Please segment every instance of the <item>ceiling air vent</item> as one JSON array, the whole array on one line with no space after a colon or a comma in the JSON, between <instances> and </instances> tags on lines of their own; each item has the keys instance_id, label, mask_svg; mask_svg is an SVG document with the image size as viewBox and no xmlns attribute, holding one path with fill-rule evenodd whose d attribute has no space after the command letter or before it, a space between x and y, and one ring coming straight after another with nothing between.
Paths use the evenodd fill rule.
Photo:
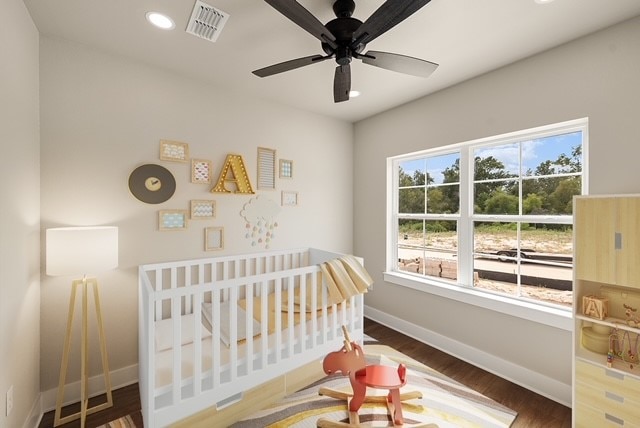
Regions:
<instances>
[{"instance_id":1,"label":"ceiling air vent","mask_svg":"<svg viewBox=\"0 0 640 428\"><path fill-rule=\"evenodd\" d=\"M216 41L230 15L211 6L199 0L197 0L191 15L186 31L188 33L207 40L214 42Z\"/></svg>"}]
</instances>

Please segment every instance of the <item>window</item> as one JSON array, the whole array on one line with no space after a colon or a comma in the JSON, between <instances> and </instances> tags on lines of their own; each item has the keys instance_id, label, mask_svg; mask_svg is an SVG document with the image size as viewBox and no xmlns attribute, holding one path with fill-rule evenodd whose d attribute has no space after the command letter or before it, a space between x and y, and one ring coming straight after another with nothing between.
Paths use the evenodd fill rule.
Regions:
<instances>
[{"instance_id":1,"label":"window","mask_svg":"<svg viewBox=\"0 0 640 428\"><path fill-rule=\"evenodd\" d=\"M587 119L573 121L387 159L390 170L388 272L407 276L419 286L453 285L540 305L569 309L572 304L572 210L573 196L586 193L586 178L583 156L587 143Z\"/></svg>"}]
</instances>

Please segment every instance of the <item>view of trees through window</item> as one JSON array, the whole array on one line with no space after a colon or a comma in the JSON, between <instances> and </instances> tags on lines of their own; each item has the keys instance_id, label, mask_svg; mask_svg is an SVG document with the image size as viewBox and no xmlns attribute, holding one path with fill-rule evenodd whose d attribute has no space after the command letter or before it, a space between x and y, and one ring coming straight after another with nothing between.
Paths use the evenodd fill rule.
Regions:
<instances>
[{"instance_id":1,"label":"view of trees through window","mask_svg":"<svg viewBox=\"0 0 640 428\"><path fill-rule=\"evenodd\" d=\"M463 147L454 152L436 153L400 160L396 163L397 219L397 270L493 292L555 305L568 306L572 305L572 196L581 194L583 186L583 130L574 130L519 140ZM469 165L468 171L461 171L461 165ZM470 266L466 272L459 265ZM464 257L468 258L465 263L458 263Z\"/></svg>"}]
</instances>

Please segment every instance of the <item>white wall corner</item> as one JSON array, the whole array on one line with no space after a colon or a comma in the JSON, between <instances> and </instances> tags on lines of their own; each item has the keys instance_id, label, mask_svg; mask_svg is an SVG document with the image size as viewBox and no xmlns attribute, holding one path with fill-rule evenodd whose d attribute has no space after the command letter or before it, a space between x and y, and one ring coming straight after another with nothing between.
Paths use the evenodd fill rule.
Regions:
<instances>
[{"instance_id":1,"label":"white wall corner","mask_svg":"<svg viewBox=\"0 0 640 428\"><path fill-rule=\"evenodd\" d=\"M453 356L550 399L571 408L572 396L572 385L566 384L542 374L500 358L486 352L454 340L371 307L365 305L364 312L366 317L449 354Z\"/></svg>"},{"instance_id":2,"label":"white wall corner","mask_svg":"<svg viewBox=\"0 0 640 428\"><path fill-rule=\"evenodd\" d=\"M38 428L43 415L42 406L42 393L39 393L36 398L30 410L27 418L23 424L21 428Z\"/></svg>"}]
</instances>

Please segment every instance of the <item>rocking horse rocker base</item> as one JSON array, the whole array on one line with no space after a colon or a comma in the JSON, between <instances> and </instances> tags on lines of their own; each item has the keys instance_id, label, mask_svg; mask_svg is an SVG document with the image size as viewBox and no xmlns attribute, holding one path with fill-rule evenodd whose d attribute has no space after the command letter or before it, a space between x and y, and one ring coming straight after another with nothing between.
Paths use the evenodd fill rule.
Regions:
<instances>
[{"instance_id":1,"label":"rocking horse rocker base","mask_svg":"<svg viewBox=\"0 0 640 428\"><path fill-rule=\"evenodd\" d=\"M362 348L356 343L351 341L344 325L343 332L345 336L344 345L339 351L330 353L323 359L323 368L326 374L340 372L348 377L354 394L321 387L319 394L338 399L346 400L349 413L349 423L338 422L321 419L317 421L317 426L326 428L339 427L363 427L368 425L361 425L359 420L358 411L364 402L379 403L386 403L394 427L403 425L402 402L412 399L422 398L422 393L416 392L400 393L400 388L406 384L406 368L402 363L396 368L383 365L367 365ZM386 396L366 396L367 387L379 389L385 389L389 391ZM412 426L412 428L437 428L436 424L421 424Z\"/></svg>"}]
</instances>

